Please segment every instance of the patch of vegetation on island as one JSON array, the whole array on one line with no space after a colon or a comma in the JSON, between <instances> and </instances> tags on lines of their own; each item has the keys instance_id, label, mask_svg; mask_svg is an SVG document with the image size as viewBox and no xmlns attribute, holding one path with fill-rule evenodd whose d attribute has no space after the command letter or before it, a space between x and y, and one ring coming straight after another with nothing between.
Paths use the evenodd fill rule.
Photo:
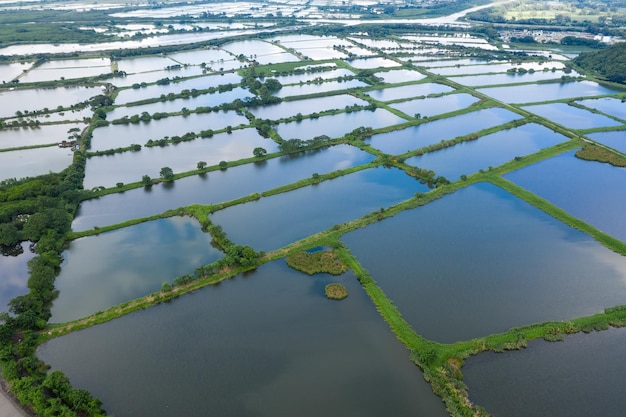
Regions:
<instances>
[{"instance_id":1,"label":"patch of vegetation on island","mask_svg":"<svg viewBox=\"0 0 626 417\"><path fill-rule=\"evenodd\" d=\"M318 273L328 273L334 275L339 275L347 271L347 267L343 261L339 259L334 251L319 251L310 253L304 251L289 255L286 259L287 264L291 267L302 272L312 275Z\"/></svg>"},{"instance_id":2,"label":"patch of vegetation on island","mask_svg":"<svg viewBox=\"0 0 626 417\"><path fill-rule=\"evenodd\" d=\"M587 144L575 153L576 157L584 160L601 162L610 164L617 167L626 167L626 157L620 155L600 146L592 144Z\"/></svg>"},{"instance_id":3,"label":"patch of vegetation on island","mask_svg":"<svg viewBox=\"0 0 626 417\"><path fill-rule=\"evenodd\" d=\"M337 283L332 283L325 286L325 294L327 298L334 300L342 300L348 296L348 292L346 288L342 285Z\"/></svg>"}]
</instances>

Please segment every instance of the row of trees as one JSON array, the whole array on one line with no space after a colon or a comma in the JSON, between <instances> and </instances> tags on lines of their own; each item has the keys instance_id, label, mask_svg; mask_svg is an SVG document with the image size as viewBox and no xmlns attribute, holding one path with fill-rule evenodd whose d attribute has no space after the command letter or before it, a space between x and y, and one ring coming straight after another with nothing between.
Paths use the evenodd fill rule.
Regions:
<instances>
[{"instance_id":1,"label":"row of trees","mask_svg":"<svg viewBox=\"0 0 626 417\"><path fill-rule=\"evenodd\" d=\"M57 294L54 283L62 261L61 254L64 248L65 234L70 231L71 219L82 197L82 179L84 174L85 160L84 155L76 154L74 163L61 173L45 175L35 178L5 180L0 183L0 246L7 248L29 239L36 255L28 263L28 292L9 301L9 312L0 314L0 362L5 378L19 401L30 406L37 415L72 417L79 416L101 417L105 416L99 400L93 398L89 392L72 388L67 378L59 371L47 373L48 367L36 357L37 332L44 329L50 317L51 304Z\"/></svg>"},{"instance_id":2,"label":"row of trees","mask_svg":"<svg viewBox=\"0 0 626 417\"><path fill-rule=\"evenodd\" d=\"M309 140L303 140L295 138L282 141L279 145L279 151L285 153L290 154L304 151L305 150L318 148L322 146L327 145L332 140L329 136L325 135L321 135L313 138Z\"/></svg>"}]
</instances>

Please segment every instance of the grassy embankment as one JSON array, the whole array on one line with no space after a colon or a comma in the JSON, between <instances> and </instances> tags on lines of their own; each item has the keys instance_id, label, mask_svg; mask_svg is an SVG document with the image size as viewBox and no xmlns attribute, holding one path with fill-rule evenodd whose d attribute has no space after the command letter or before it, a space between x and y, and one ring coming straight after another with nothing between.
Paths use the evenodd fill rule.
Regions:
<instances>
[{"instance_id":1,"label":"grassy embankment","mask_svg":"<svg viewBox=\"0 0 626 417\"><path fill-rule=\"evenodd\" d=\"M34 149L50 147L54 147L58 146L56 142L51 144L33 145L27 146L8 148L0 149L0 152L6 152L24 150Z\"/></svg>"}]
</instances>

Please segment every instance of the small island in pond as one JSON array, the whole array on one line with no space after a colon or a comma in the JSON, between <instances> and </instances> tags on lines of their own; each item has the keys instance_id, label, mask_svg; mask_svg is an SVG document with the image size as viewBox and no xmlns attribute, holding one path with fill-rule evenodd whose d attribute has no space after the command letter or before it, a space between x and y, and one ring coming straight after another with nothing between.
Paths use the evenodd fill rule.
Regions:
<instances>
[{"instance_id":1,"label":"small island in pond","mask_svg":"<svg viewBox=\"0 0 626 417\"><path fill-rule=\"evenodd\" d=\"M337 283L334 283L326 285L325 290L325 294L327 298L334 300L342 300L348 296L348 292L346 288L342 285Z\"/></svg>"}]
</instances>

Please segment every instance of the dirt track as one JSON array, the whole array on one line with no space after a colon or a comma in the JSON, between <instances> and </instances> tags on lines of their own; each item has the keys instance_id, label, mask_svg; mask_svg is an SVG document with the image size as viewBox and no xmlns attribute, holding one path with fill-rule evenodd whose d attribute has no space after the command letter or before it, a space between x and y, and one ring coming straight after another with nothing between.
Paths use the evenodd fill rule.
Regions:
<instances>
[{"instance_id":1,"label":"dirt track","mask_svg":"<svg viewBox=\"0 0 626 417\"><path fill-rule=\"evenodd\" d=\"M5 417L29 417L29 415L16 405L13 401L4 390L0 387L0 416Z\"/></svg>"}]
</instances>

